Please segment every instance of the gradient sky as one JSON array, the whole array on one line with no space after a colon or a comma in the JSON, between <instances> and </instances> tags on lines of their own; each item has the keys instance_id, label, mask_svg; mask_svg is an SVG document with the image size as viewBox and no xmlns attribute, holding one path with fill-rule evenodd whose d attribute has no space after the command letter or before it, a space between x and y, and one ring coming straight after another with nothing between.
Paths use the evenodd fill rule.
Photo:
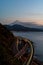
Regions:
<instances>
[{"instance_id":1,"label":"gradient sky","mask_svg":"<svg viewBox=\"0 0 43 65\"><path fill-rule=\"evenodd\" d=\"M34 22L38 24L42 24L43 26L43 0L0 0L0 22L4 23L2 22L7 23L12 22L15 20L26 21L30 22ZM7 22L5 22L5 21L6 21Z\"/></svg>"}]
</instances>

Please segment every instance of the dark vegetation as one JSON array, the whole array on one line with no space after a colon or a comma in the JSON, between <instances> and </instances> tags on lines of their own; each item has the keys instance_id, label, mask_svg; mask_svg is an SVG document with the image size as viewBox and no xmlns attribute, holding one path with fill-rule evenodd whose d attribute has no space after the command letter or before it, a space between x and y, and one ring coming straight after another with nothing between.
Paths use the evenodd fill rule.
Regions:
<instances>
[{"instance_id":1,"label":"dark vegetation","mask_svg":"<svg viewBox=\"0 0 43 65\"><path fill-rule=\"evenodd\" d=\"M0 23L0 65L21 65L23 64L19 62L21 61L14 57L14 56L17 52L16 46L15 42L16 44L16 38L17 37L13 36L13 34L2 25ZM14 47L14 52L13 49L13 45Z\"/></svg>"}]
</instances>

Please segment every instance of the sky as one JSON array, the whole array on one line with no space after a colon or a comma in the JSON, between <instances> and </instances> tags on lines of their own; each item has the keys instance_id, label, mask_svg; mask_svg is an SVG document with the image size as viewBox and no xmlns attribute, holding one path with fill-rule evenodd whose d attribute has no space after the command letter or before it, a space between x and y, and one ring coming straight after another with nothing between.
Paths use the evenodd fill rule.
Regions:
<instances>
[{"instance_id":1,"label":"sky","mask_svg":"<svg viewBox=\"0 0 43 65\"><path fill-rule=\"evenodd\" d=\"M23 22L35 22L37 24L43 25L43 0L0 0L0 23L10 23L16 20L19 20Z\"/></svg>"}]
</instances>

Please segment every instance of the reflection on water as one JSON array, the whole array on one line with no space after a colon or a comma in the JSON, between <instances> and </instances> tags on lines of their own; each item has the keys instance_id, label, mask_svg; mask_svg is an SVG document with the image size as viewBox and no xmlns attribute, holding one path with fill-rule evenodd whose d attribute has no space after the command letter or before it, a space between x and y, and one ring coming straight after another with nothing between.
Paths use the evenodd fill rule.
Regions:
<instances>
[{"instance_id":1,"label":"reflection on water","mask_svg":"<svg viewBox=\"0 0 43 65\"><path fill-rule=\"evenodd\" d=\"M37 58L43 61L43 32L14 32L13 30L13 34L17 36L21 36L29 39L33 41L34 43L35 50L35 54Z\"/></svg>"}]
</instances>

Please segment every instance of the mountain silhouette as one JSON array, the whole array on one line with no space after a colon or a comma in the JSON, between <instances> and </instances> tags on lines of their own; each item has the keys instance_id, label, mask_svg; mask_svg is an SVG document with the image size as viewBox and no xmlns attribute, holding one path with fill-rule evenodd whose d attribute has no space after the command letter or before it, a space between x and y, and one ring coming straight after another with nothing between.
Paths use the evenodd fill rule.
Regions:
<instances>
[{"instance_id":1,"label":"mountain silhouette","mask_svg":"<svg viewBox=\"0 0 43 65\"><path fill-rule=\"evenodd\" d=\"M3 25L8 28L6 29L9 29L11 31L43 31L42 29L36 28L25 27L25 26L17 24L12 24L14 25Z\"/></svg>"},{"instance_id":2,"label":"mountain silhouette","mask_svg":"<svg viewBox=\"0 0 43 65\"><path fill-rule=\"evenodd\" d=\"M35 28L39 28L39 29L43 28L43 25L39 25L31 21L32 22L26 22L28 21L23 22L18 20L15 21L9 24L11 26L16 24L21 25L26 27Z\"/></svg>"}]
</instances>

